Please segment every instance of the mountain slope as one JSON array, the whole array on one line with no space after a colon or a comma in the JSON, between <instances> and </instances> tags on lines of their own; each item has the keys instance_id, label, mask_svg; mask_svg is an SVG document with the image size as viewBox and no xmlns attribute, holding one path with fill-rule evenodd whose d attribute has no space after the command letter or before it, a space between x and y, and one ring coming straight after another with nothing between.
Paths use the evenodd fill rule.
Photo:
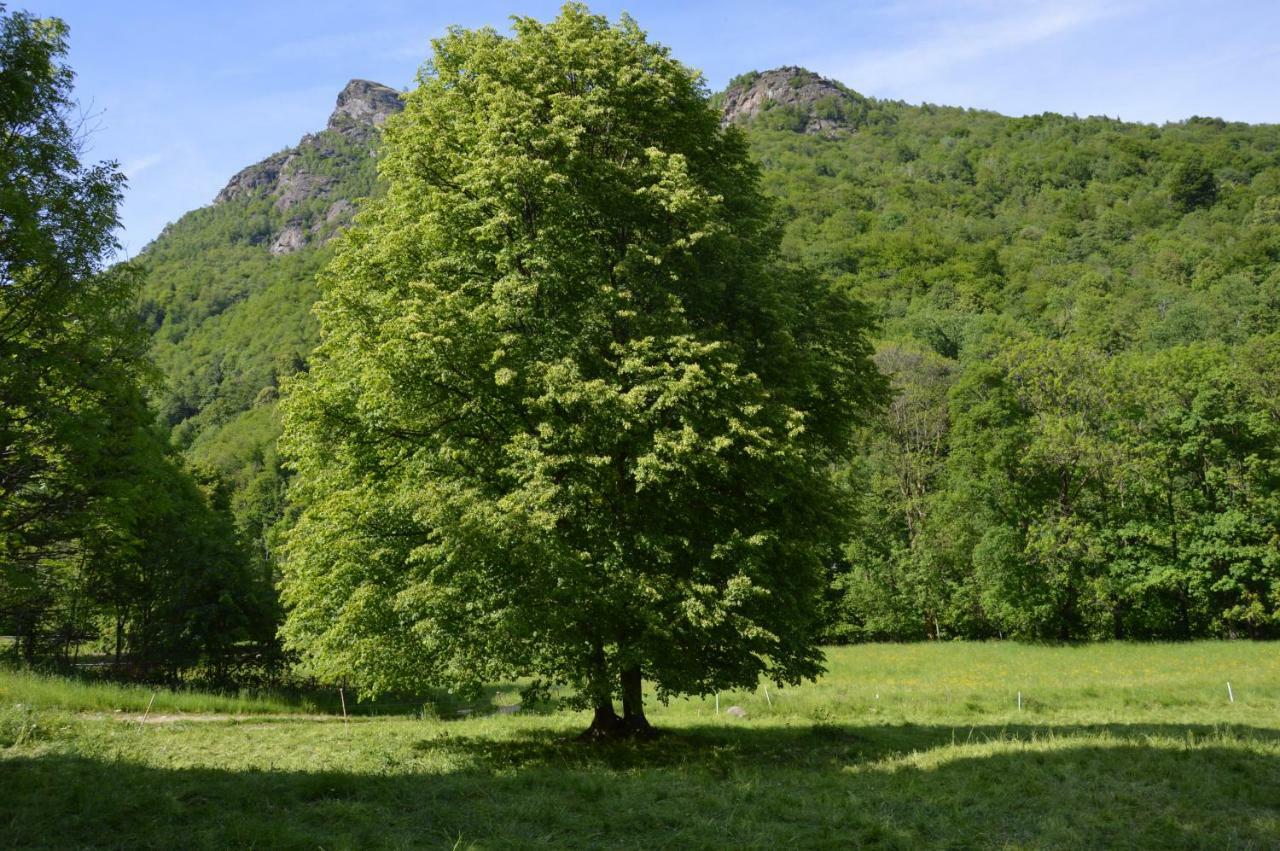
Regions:
<instances>
[{"instance_id":1,"label":"mountain slope","mask_svg":"<svg viewBox=\"0 0 1280 851\"><path fill-rule=\"evenodd\" d=\"M1000 338L1013 334L1072 339L1103 352L1152 351L1204 340L1237 344L1280 325L1280 127L1243 125L1199 118L1161 127L1052 115L1011 118L989 112L875 100L797 67L741 75L711 102L747 134L775 198L787 253L811 264L870 303L882 320L882 337L946 360L983 359ZM189 454L233 479L240 522L266 546L265 529L281 514L281 477L274 454L276 386L281 378L303 367L317 330L308 310L317 295L313 277L329 257L328 239L351 220L357 199L375 193L377 127L399 104L393 89L355 80L343 92L326 129L236 175L211 206L192 212L170 227L143 254L147 277L142 309L154 333L154 353L167 381L162 413Z\"/></svg>"},{"instance_id":2,"label":"mountain slope","mask_svg":"<svg viewBox=\"0 0 1280 851\"><path fill-rule=\"evenodd\" d=\"M1016 119L981 111L854 99L860 111L827 132L795 133L794 127L813 128L814 116L791 105L760 111L746 128L772 194L779 199L788 252L847 280L882 315L887 336L909 336L952 357L1002 321L1052 337L1075 335L1107 351L1161 348L1194 340L1220 339L1235 342L1274 326L1280 301L1278 218L1280 207L1280 126L1232 124L1204 117L1158 127L1100 118L1080 119L1051 114ZM725 102L751 102L731 89Z\"/></svg>"},{"instance_id":3,"label":"mountain slope","mask_svg":"<svg viewBox=\"0 0 1280 851\"><path fill-rule=\"evenodd\" d=\"M139 258L147 273L140 308L153 334L153 357L165 376L165 390L158 407L178 442L194 460L218 470L235 484L237 514L246 530L265 548L265 530L281 511L281 477L273 445L279 429L275 408L278 381L303 367L317 331L310 309L318 293L314 279L330 255L329 240L353 218L357 201L376 192L376 157L381 123L401 106L395 89L355 79L342 90L326 128L236 174L208 207L193 211L165 229Z\"/></svg>"}]
</instances>

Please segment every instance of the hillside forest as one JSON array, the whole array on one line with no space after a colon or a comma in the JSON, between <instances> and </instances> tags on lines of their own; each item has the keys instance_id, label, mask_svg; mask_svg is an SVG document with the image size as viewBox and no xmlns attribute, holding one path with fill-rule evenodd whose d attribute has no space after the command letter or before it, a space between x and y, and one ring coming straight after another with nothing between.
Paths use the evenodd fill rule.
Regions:
<instances>
[{"instance_id":1,"label":"hillside forest","mask_svg":"<svg viewBox=\"0 0 1280 851\"><path fill-rule=\"evenodd\" d=\"M1051 641L1277 637L1280 620L1280 125L1244 125L1201 116L1160 126L1053 114L1013 117L967 108L877 100L796 67L740 75L722 92L697 91L728 137L742 139L769 205L765 239L776 241L786 268L867 312L872 359L888 392L868 394L825 472L842 513L843 538L825 554L820 633L826 641L1010 638ZM16 636L10 651L31 661L70 664L82 654L111 659L139 678L245 680L287 668L276 634L284 614L277 587L290 533L302 512L295 464L280 451L281 399L312 370L321 325L312 310L347 229L387 191L382 125L402 107L396 91L353 80L325 129L236 175L215 202L175 221L133 261L116 263L111 236L124 183L114 166L81 163L70 115L73 76L64 63L66 29L14 11L1 13L0 91L30 93L0 101L5 138L0 235L0 635Z\"/></svg>"}]
</instances>

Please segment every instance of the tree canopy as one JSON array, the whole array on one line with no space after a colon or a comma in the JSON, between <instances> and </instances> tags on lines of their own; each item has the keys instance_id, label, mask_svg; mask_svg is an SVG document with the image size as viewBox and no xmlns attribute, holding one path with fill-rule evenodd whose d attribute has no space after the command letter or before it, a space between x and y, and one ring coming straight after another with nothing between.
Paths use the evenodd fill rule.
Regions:
<instances>
[{"instance_id":1,"label":"tree canopy","mask_svg":"<svg viewBox=\"0 0 1280 851\"><path fill-rule=\"evenodd\" d=\"M440 683L462 688L515 675L539 678L532 692L565 685L596 712L593 733L645 731L640 680L650 680L660 697L815 676L821 669L818 604L850 511L831 469L855 425L864 422L883 396L860 305L814 274L779 263L769 207L740 131L720 128L701 79L625 18L615 26L571 4L550 24L516 18L513 35L455 29L438 41L403 114L388 121L381 169L387 196L366 207L322 279L321 344L286 394L286 444L296 467L300 519L289 535L285 567L286 639L323 675L346 678L372 692Z\"/></svg>"},{"instance_id":2,"label":"tree canopy","mask_svg":"<svg viewBox=\"0 0 1280 851\"><path fill-rule=\"evenodd\" d=\"M125 181L114 163L82 163L85 134L72 94L73 74L65 62L68 29L62 21L6 12L0 4L0 631L18 638L14 649L29 661L68 661L87 641L130 657L149 673L169 676L225 653L236 642L269 631L273 614L268 586L252 576L227 511L211 497L218 484L201 487L157 429L144 395L154 378L146 356L147 336L135 310L139 271L128 263L115 264L117 208Z\"/></svg>"}]
</instances>

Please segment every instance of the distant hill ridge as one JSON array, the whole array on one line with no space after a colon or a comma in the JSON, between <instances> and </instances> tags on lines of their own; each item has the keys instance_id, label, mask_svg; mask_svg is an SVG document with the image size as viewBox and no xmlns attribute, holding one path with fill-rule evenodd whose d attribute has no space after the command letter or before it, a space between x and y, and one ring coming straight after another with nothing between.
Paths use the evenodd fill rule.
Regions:
<instances>
[{"instance_id":1,"label":"distant hill ridge","mask_svg":"<svg viewBox=\"0 0 1280 851\"><path fill-rule=\"evenodd\" d=\"M287 217L267 238L257 238L274 255L288 254L327 240L350 221L356 199L342 194L338 172L352 156L376 155L377 131L389 116L404 108L400 93L386 84L355 78L342 89L324 130L306 135L297 143L237 172L217 194L212 204L217 206L244 199L271 199L275 211ZM724 93L716 94L714 103L723 112L723 124L747 124L764 117L803 133L830 133L855 127L867 114L867 99L846 87L798 66L787 66L763 72L751 72L734 79ZM328 201L321 215L292 215L306 201ZM329 168L315 169L316 160L327 161Z\"/></svg>"},{"instance_id":2,"label":"distant hill ridge","mask_svg":"<svg viewBox=\"0 0 1280 851\"><path fill-rule=\"evenodd\" d=\"M299 250L321 230L329 237L338 225L349 223L354 199L335 195L335 176L307 168L312 154L323 159L340 159L349 152L335 148L333 133L373 155L377 144L376 131L389 116L404 109L400 93L387 85L355 78L342 89L324 131L305 135L295 146L283 150L237 172L214 198L214 206L245 198L271 198L277 211L286 213L309 199L327 199L332 202L321 222L314 223L310 234L301 229L301 222L291 222L270 243L270 252L280 254ZM805 133L829 132L852 127L866 112L867 99L838 83L795 65L762 72L752 72L734 79L724 93L716 95L716 103L723 113L723 124L745 124L763 116L787 114L786 123Z\"/></svg>"},{"instance_id":3,"label":"distant hill ridge","mask_svg":"<svg viewBox=\"0 0 1280 851\"><path fill-rule=\"evenodd\" d=\"M766 190L777 198L785 252L849 288L877 312L885 339L907 339L948 359L979 349L990 335L1018 330L1050 337L1078 337L1106 351L1170 346L1190 340L1235 340L1280 324L1280 127L1195 118L1162 127L1052 115L1008 117L987 111L877 100L802 68L789 66L741 75L711 99L726 124L742 127L761 166ZM305 364L318 332L311 308L318 294L316 276L331 256L330 239L351 222L359 199L377 194L376 164L380 127L402 104L397 91L375 82L354 79L343 88L325 128L235 174L210 205L185 214L145 249L140 259L147 271L140 308L154 336L153 354L167 381L158 407L190 456L230 476L244 527L269 549L266 530L282 510L282 475L274 451L278 383Z\"/></svg>"}]
</instances>

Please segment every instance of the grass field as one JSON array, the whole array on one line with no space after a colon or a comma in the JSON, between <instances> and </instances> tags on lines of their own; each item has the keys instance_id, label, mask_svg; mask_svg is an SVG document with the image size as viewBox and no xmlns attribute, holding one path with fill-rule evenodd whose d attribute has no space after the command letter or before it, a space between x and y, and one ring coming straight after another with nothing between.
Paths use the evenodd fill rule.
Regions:
<instances>
[{"instance_id":1,"label":"grass field","mask_svg":"<svg viewBox=\"0 0 1280 851\"><path fill-rule=\"evenodd\" d=\"M714 699L679 701L650 713L667 734L655 742L592 747L568 741L589 719L576 713L475 714L455 720L401 717L323 718L287 715L298 703L191 703L201 713L235 713L224 719L136 723L137 694L121 692L0 673L0 845L60 847L706 847L749 847L1272 848L1280 847L1280 645L1241 643L1053 647L1000 644L884 645L831 649L828 676L804 688L720 695L720 706L746 709L745 720L716 713ZM513 697L495 692L494 707Z\"/></svg>"},{"instance_id":2,"label":"grass field","mask_svg":"<svg viewBox=\"0 0 1280 851\"><path fill-rule=\"evenodd\" d=\"M101 682L82 681L18 671L0 670L0 705L7 706L18 704L44 709L61 709L85 712L145 712L149 705L154 712L183 713L264 714L320 711L315 702L304 698L293 699L271 694L250 694L229 696Z\"/></svg>"}]
</instances>

